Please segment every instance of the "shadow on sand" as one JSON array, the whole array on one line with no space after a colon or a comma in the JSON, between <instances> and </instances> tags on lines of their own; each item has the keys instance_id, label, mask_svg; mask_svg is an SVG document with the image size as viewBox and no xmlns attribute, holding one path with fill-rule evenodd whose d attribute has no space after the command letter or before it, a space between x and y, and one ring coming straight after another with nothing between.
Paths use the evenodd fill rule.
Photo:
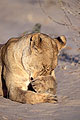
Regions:
<instances>
[{"instance_id":1,"label":"shadow on sand","mask_svg":"<svg viewBox=\"0 0 80 120\"><path fill-rule=\"evenodd\" d=\"M60 54L59 59L60 60L65 62L74 63L80 63L80 54L76 55L67 55L69 54L62 52L64 53Z\"/></svg>"}]
</instances>

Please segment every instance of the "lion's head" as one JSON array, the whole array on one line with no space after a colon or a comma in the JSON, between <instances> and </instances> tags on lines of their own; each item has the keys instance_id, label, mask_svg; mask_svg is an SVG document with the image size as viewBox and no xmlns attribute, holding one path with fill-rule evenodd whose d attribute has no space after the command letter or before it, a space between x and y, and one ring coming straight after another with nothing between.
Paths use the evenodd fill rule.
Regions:
<instances>
[{"instance_id":1,"label":"lion's head","mask_svg":"<svg viewBox=\"0 0 80 120\"><path fill-rule=\"evenodd\" d=\"M58 37L54 39L50 37L47 35L40 33L36 33L32 34L31 33L28 37L27 35L28 44L24 49L22 55L22 63L26 71L29 75L30 77L35 78L38 76L45 75L43 76L47 75L50 75L52 71L53 70L54 70L57 65L57 57L60 50L65 46L66 42L66 38L64 36Z\"/></svg>"}]
</instances>

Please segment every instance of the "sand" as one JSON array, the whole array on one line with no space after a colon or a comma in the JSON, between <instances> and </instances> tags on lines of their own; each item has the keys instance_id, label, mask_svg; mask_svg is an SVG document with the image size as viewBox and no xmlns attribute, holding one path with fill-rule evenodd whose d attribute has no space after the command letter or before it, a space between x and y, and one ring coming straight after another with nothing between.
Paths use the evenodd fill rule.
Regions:
<instances>
[{"instance_id":1,"label":"sand","mask_svg":"<svg viewBox=\"0 0 80 120\"><path fill-rule=\"evenodd\" d=\"M2 97L0 97L0 120L80 120L80 1L78 0L63 0L63 3L59 0L40 0L40 2L37 0L5 0L7 1L2 0L1 2L0 0L0 44L6 42L9 38L19 36L26 31L27 32L31 32L31 31L33 27L36 23L40 23L42 27L41 28L41 32L45 33L49 35L54 38L55 37L61 35L65 35L67 39L67 44L66 48L61 51L59 56L58 65L55 71L56 73L58 87L57 90L58 101L59 100L58 104L52 104L48 103L32 105L28 104L24 104L18 103Z\"/></svg>"}]
</instances>

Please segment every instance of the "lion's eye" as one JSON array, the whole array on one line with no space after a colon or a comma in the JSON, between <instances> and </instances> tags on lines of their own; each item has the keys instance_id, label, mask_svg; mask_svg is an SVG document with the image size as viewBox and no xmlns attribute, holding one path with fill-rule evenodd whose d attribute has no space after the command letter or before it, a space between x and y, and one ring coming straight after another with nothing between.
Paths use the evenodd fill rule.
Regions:
<instances>
[{"instance_id":1,"label":"lion's eye","mask_svg":"<svg viewBox=\"0 0 80 120\"><path fill-rule=\"evenodd\" d=\"M32 41L32 37L31 36L30 41Z\"/></svg>"}]
</instances>

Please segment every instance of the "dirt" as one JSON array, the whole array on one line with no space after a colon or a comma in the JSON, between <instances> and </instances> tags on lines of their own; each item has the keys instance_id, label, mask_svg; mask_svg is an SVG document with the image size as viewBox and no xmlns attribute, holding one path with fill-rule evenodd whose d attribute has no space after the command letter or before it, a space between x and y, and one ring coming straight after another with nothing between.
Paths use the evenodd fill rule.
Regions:
<instances>
[{"instance_id":1,"label":"dirt","mask_svg":"<svg viewBox=\"0 0 80 120\"><path fill-rule=\"evenodd\" d=\"M31 32L34 25L37 23L41 24L41 32L45 33L49 35L54 38L55 37L61 35L65 35L67 39L67 44L66 48L61 51L59 56L58 65L55 71L56 73L58 87L57 90L58 101L59 100L58 104L52 104L48 103L32 105L28 104L24 104L18 103L2 97L0 97L0 120L80 120L80 1L78 0L39 0L41 1L35 0L9 0L3 1L4 0L0 1L0 44L6 42L9 38L19 36L23 33L26 32Z\"/></svg>"}]
</instances>

